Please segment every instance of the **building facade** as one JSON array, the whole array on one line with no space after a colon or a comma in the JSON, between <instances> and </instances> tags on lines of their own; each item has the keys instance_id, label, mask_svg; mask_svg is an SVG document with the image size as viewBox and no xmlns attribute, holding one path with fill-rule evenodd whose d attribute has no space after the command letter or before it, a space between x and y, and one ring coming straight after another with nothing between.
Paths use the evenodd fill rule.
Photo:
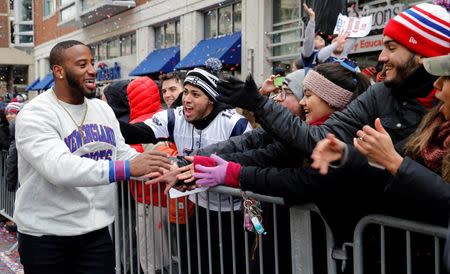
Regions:
<instances>
[{"instance_id":1,"label":"building facade","mask_svg":"<svg viewBox=\"0 0 450 274\"><path fill-rule=\"evenodd\" d=\"M79 40L91 46L92 53L96 58L96 64L99 75L97 79L99 83L122 79L133 78L129 74L155 50L167 48L177 48L180 60L189 55L201 41L236 33L240 34L240 43L237 49L241 54L240 62L232 68L239 75L246 75L249 71L254 75L257 81L261 82L272 73L274 67L282 65L289 69L290 62L299 57L306 23L305 16L300 8L303 1L293 0L253 0L231 1L205 0L138 0L134 1L102 0L33 0L35 74L42 79L50 72L48 58L50 50L57 42L70 39ZM385 1L359 1L359 7L363 15L373 13L374 19L373 30L369 36L359 40L353 52L353 56L366 65L376 63L375 57L381 48L380 40L382 29L388 20L410 5L412 1Z\"/></svg>"},{"instance_id":2,"label":"building facade","mask_svg":"<svg viewBox=\"0 0 450 274\"><path fill-rule=\"evenodd\" d=\"M14 47L16 39L15 33L15 22L21 18L24 18L32 15L32 9L31 5L27 6L25 2L20 7L27 7L26 12L22 13L17 13L17 6L19 6L19 1L7 0L1 0L0 3L0 96L5 94L6 91L16 91L20 92L24 91L28 83L34 79L34 59L31 53L31 48L23 48L19 49Z\"/></svg>"}]
</instances>

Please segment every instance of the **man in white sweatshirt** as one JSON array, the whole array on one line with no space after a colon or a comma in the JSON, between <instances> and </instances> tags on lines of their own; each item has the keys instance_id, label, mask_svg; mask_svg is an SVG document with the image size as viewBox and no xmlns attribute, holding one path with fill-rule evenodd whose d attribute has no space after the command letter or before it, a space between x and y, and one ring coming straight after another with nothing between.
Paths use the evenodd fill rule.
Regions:
<instances>
[{"instance_id":1,"label":"man in white sweatshirt","mask_svg":"<svg viewBox=\"0 0 450 274\"><path fill-rule=\"evenodd\" d=\"M17 192L14 216L19 232L19 252L25 273L114 273L114 248L107 228L114 220L114 182L126 180L131 176L140 176L153 172L161 172L165 169L170 169L170 162L165 155L156 152L138 153L124 142L118 123L111 108L103 101L94 98L96 74L90 49L82 43L74 40L59 43L51 50L49 59L55 82L54 86L27 104L19 114L16 121L16 137L18 156L20 187Z\"/></svg>"}]
</instances>

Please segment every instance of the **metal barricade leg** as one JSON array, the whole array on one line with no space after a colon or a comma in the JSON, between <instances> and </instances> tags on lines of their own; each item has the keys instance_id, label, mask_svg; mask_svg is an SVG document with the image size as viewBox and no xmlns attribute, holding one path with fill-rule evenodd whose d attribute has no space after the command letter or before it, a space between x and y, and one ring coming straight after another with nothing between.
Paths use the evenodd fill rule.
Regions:
<instances>
[{"instance_id":1,"label":"metal barricade leg","mask_svg":"<svg viewBox=\"0 0 450 274\"><path fill-rule=\"evenodd\" d=\"M290 209L291 233L291 239L292 261L292 273L305 274L313 274L313 261L312 244L311 221L311 212L308 210L302 209L298 207L293 207Z\"/></svg>"}]
</instances>

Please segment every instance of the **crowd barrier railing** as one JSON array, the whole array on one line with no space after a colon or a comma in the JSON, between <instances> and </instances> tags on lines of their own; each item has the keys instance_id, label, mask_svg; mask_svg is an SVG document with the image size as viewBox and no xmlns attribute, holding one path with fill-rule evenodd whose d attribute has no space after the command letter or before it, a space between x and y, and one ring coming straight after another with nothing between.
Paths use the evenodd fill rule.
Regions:
<instances>
[{"instance_id":1,"label":"crowd barrier railing","mask_svg":"<svg viewBox=\"0 0 450 274\"><path fill-rule=\"evenodd\" d=\"M115 200L115 222L110 228L115 243L116 273L271 273L315 273L314 265L326 265L326 274L342 273L337 268L337 261L345 262L350 256L335 244L332 232L324 220L322 224L325 232L326 254L326 262L318 262L314 255L315 245L312 235L312 215L321 213L313 204L286 208L282 198L266 196L247 192L247 196L262 203L264 223L267 234L258 237L257 245L254 232L243 232L243 215L238 207L227 212L225 204L233 204L242 197L240 190L221 186L212 188L206 192L206 206L199 206L199 194L195 194L193 216L189 210L178 211L182 208L187 209L192 205L187 197L178 198L176 206L179 210L174 210L168 201L166 207L153 201L153 191L157 191L159 197L164 196L169 202L169 196L163 194L162 186L148 188L150 200L150 204L139 203L131 193L130 183L116 183L117 189ZM405 273L413 273L414 245L415 238L418 234L430 237L434 245L433 251L434 268L427 273L445 273L442 259L443 242L447 234L447 228L381 215L370 215L361 219L355 229L353 243L346 244L353 247L353 274L367 273L364 268L366 244L363 236L369 226L379 226L379 263L380 273L387 273L389 260L386 250L386 230L393 227L405 234ZM1 174L0 179L0 214L13 220L15 193L7 190L5 182L6 160L7 153L3 151L0 155ZM145 188L145 180L139 180L140 187ZM214 208L214 198L222 201ZM133 184L133 193L137 193L137 184ZM141 192L141 201L145 201L145 192ZM186 220L185 224L180 223L181 216Z\"/></svg>"},{"instance_id":2,"label":"crowd barrier railing","mask_svg":"<svg viewBox=\"0 0 450 274\"><path fill-rule=\"evenodd\" d=\"M420 235L428 237L433 244L433 252L434 270L430 269L428 273L440 274L443 270L443 263L441 262L442 254L443 242L447 235L447 228L393 217L380 215L368 215L360 220L355 228L353 245L354 273L359 274L366 273L364 266L364 244L363 235L369 225L375 225L379 227L379 261L380 273L387 273L386 242L386 229L391 228L399 230L400 234L404 234L404 245L405 259L403 268L408 274L413 273L413 251L412 244L416 235ZM420 273L416 270L414 273Z\"/></svg>"},{"instance_id":3,"label":"crowd barrier railing","mask_svg":"<svg viewBox=\"0 0 450 274\"><path fill-rule=\"evenodd\" d=\"M169 273L285 273L294 269L304 273L313 273L312 250L313 246L311 234L311 212L320 213L314 205L297 206L289 208L285 207L283 199L246 192L247 197L255 199L262 204L266 235L258 235L258 244L254 240L256 233L243 231L243 213L236 207L228 212L225 205L238 204L242 196L241 190L220 186L213 188L205 193L209 200L203 207L198 206L199 194L195 194L194 212L192 217L187 210L183 211L186 224L170 221L170 214L175 215L175 221L180 218L178 211L171 208L171 203L167 202L167 208L163 208L160 204L155 206L138 203L136 198L131 195L128 184L121 183L117 185L116 221L114 225L114 233L116 253L116 273L155 273L162 268ZM332 258L334 240L330 229L326 225L327 253L327 274L337 273L335 262ZM189 208L187 197L180 197L176 205L182 204L185 209ZM150 201L153 197L154 188L148 188ZM156 190L161 197L163 189L159 185ZM218 198L222 202L217 204L210 201ZM143 189L145 183L142 179L139 183ZM137 193L137 184L135 184L133 193ZM145 198L142 191L141 202ZM142 233L141 229L151 233ZM196 248L186 248L192 245ZM146 215L150 218L141 218ZM166 196L168 202L170 197Z\"/></svg>"},{"instance_id":4,"label":"crowd barrier railing","mask_svg":"<svg viewBox=\"0 0 450 274\"><path fill-rule=\"evenodd\" d=\"M0 178L0 215L2 215L7 218L11 220L13 220L14 205L15 199L15 192L12 192L7 189L6 182L6 163L7 151L1 151L0 154L1 175Z\"/></svg>"},{"instance_id":5,"label":"crowd barrier railing","mask_svg":"<svg viewBox=\"0 0 450 274\"><path fill-rule=\"evenodd\" d=\"M116 273L157 273L161 266L168 273L333 273L349 273L368 273L363 270L363 232L368 225L373 223L397 228L407 234L411 232L434 236L435 246L435 273L440 273L438 269L443 269L440 259L442 255L441 241L446 237L446 228L380 215L371 215L361 219L355 230L353 243L344 243L343 247L336 246L331 230L324 220L321 224L325 233L324 237L326 254L315 257L317 248L314 242L317 236L313 237L312 215L318 213L321 219L320 212L314 204L285 208L283 198L266 196L247 192L247 196L255 199L263 203L263 209L269 213L265 220L269 223L265 228L270 237L261 236L256 250L252 245L253 233L245 231L243 238L236 235L242 232L242 215L237 209L227 212L218 207L214 211L209 201L204 209L198 205L198 194L196 194L194 216L190 217L187 210L183 212L186 225L170 222L169 217L171 210L169 202L166 209L159 205L148 205L144 206L136 201L130 193L128 184L117 184L119 202L118 202L114 236L116 245ZM207 191L207 196L215 196L230 203L241 196L241 190L218 186ZM382 271L372 273L386 273L386 258L382 258L377 264ZM183 196L180 200L184 208L188 208L188 198ZM139 225L139 215L141 214L151 216ZM229 214L231 222L220 222L223 216ZM161 194L163 190L159 185L157 190L149 189L151 198L154 190ZM383 247L384 238L381 232L378 246ZM135 237L142 229L151 233ZM131 205L136 211L133 224L132 220ZM196 216L205 215L206 221L199 221ZM279 215L287 216L287 222L280 221ZM318 265L326 265L325 269L313 269ZM125 235L121 232L127 230L136 234ZM289 267L286 268L286 256L289 256ZM289 235L286 235L285 225L289 226ZM226 239L221 238L227 233L232 235ZM183 244L194 248L182 249ZM349 253L349 247L353 247L353 254ZM326 261L317 262L325 256ZM217 229L213 229L213 224L218 225ZM176 211L176 221L180 217ZM149 246L148 250L141 246ZM231 256L227 256L227 252L231 252ZM140 181L143 187L145 181ZM219 248L213 248L216 243ZM138 254L133 257L133 251ZM341 262L341 268L336 267ZM214 232L219 236L213 237ZM208 252L201 252L201 248ZM202 245L202 241L208 244ZM243 249L243 253L238 250Z\"/></svg>"}]
</instances>

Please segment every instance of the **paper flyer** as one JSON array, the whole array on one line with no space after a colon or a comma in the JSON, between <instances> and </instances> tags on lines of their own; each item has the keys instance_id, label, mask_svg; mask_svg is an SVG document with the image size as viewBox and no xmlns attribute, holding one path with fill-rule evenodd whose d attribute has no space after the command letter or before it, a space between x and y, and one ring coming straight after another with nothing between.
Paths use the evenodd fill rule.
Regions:
<instances>
[{"instance_id":1,"label":"paper flyer","mask_svg":"<svg viewBox=\"0 0 450 274\"><path fill-rule=\"evenodd\" d=\"M359 18L357 17L348 17L344 15L339 14L333 34L340 34L348 32L350 38L355 38L364 37L368 35L371 29L372 23L372 15Z\"/></svg>"},{"instance_id":2,"label":"paper flyer","mask_svg":"<svg viewBox=\"0 0 450 274\"><path fill-rule=\"evenodd\" d=\"M196 188L196 189L183 192L180 191L174 188L171 188L169 191L169 197L171 198L175 198L182 197L193 194L205 191L209 188L207 187L203 187L199 188Z\"/></svg>"}]
</instances>

